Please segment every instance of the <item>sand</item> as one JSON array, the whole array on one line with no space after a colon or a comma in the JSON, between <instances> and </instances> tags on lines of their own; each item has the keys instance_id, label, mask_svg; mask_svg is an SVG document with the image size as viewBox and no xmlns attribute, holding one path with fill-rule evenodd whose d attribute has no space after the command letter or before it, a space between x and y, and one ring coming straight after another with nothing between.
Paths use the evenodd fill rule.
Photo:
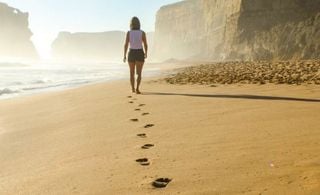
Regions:
<instances>
[{"instance_id":1,"label":"sand","mask_svg":"<svg viewBox=\"0 0 320 195\"><path fill-rule=\"evenodd\" d=\"M144 95L131 95L127 81L118 81L101 84L97 84L69 90L0 101L0 194L320 194L320 88L316 85L289 86L285 85L220 85L216 87L193 85L178 86L155 82L144 82L143 87ZM156 189L150 184L157 178L168 178L173 180L164 188ZM143 166L135 161L140 158L148 158L149 165ZM140 147L149 144L144 150Z\"/></svg>"}]
</instances>

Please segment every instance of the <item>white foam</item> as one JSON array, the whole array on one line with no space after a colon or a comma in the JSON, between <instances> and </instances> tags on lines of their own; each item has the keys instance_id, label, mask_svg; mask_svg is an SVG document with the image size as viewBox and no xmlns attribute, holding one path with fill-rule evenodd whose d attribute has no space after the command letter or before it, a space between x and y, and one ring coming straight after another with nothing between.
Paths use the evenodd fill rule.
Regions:
<instances>
[{"instance_id":1,"label":"white foam","mask_svg":"<svg viewBox=\"0 0 320 195\"><path fill-rule=\"evenodd\" d=\"M5 63L2 63L0 78L0 99L5 99L25 95L48 91L59 90L75 87L92 83L97 83L112 80L128 78L129 74L128 66L125 64L45 64L25 65ZM153 75L159 71L152 69L144 69L144 76Z\"/></svg>"}]
</instances>

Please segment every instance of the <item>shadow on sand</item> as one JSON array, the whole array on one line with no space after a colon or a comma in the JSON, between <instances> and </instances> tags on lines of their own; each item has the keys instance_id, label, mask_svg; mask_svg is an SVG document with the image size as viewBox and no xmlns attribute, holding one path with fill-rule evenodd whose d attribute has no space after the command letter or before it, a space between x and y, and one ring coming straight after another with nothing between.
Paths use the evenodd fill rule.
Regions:
<instances>
[{"instance_id":1,"label":"shadow on sand","mask_svg":"<svg viewBox=\"0 0 320 195\"><path fill-rule=\"evenodd\" d=\"M309 102L316 102L320 103L320 99L315 99L301 98L287 97L271 96L251 95L241 94L237 95L233 95L213 94L198 94L178 93L172 93L154 92L144 92L143 95L156 95L175 96L185 96L196 97L215 98L222 98L237 99L241 99L260 100L265 100L284 101L290 101Z\"/></svg>"}]
</instances>

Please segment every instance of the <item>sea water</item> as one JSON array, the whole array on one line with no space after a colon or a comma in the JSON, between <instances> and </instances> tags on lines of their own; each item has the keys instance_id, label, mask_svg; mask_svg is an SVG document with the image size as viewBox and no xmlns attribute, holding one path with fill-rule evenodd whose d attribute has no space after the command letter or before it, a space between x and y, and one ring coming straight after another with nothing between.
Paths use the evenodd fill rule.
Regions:
<instances>
[{"instance_id":1,"label":"sea water","mask_svg":"<svg viewBox=\"0 0 320 195\"><path fill-rule=\"evenodd\" d=\"M113 80L125 79L129 77L128 65L124 64L110 63L94 63L72 64L50 63L27 64L9 63L0 63L0 99L4 99L9 98L37 93L51 91L66 89L93 83L103 82ZM153 76L158 74L159 70L156 68L150 68L146 67L144 71L144 76Z\"/></svg>"}]
</instances>

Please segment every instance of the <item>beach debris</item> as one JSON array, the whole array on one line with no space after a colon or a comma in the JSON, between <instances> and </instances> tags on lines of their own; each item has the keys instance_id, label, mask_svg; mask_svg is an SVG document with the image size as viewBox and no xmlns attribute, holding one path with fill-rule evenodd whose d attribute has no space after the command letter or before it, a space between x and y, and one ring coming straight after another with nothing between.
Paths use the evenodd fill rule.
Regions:
<instances>
[{"instance_id":1,"label":"beach debris","mask_svg":"<svg viewBox=\"0 0 320 195\"><path fill-rule=\"evenodd\" d=\"M156 126L153 124L148 124L143 127L145 128L150 128Z\"/></svg>"},{"instance_id":2,"label":"beach debris","mask_svg":"<svg viewBox=\"0 0 320 195\"><path fill-rule=\"evenodd\" d=\"M134 122L138 122L139 120L135 118L136 119L130 119L130 121Z\"/></svg>"},{"instance_id":3,"label":"beach debris","mask_svg":"<svg viewBox=\"0 0 320 195\"><path fill-rule=\"evenodd\" d=\"M146 144L141 147L143 149L149 149L155 146L153 145L155 144Z\"/></svg>"},{"instance_id":4,"label":"beach debris","mask_svg":"<svg viewBox=\"0 0 320 195\"><path fill-rule=\"evenodd\" d=\"M137 162L141 165L143 166L147 166L151 164L150 163L148 159L146 158L140 158L142 159L137 159L136 162Z\"/></svg>"},{"instance_id":5,"label":"beach debris","mask_svg":"<svg viewBox=\"0 0 320 195\"><path fill-rule=\"evenodd\" d=\"M172 180L173 179L165 178L160 178L156 179L156 180L152 182L152 186L154 186L156 188L165 188Z\"/></svg>"}]
</instances>

